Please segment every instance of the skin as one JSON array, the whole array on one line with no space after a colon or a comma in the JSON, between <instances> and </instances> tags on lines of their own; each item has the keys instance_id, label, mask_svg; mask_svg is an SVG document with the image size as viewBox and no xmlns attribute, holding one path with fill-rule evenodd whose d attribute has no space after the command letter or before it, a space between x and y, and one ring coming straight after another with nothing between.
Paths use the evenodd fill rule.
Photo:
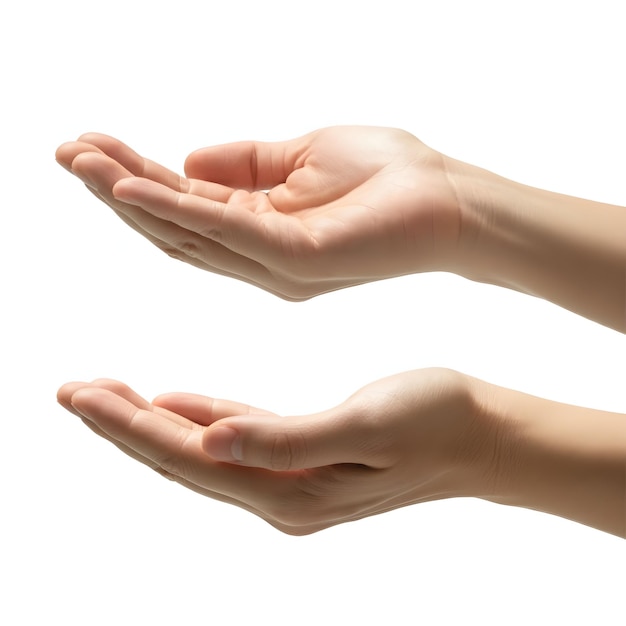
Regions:
<instances>
[{"instance_id":1,"label":"skin","mask_svg":"<svg viewBox=\"0 0 626 626\"><path fill-rule=\"evenodd\" d=\"M171 256L201 268L249 282L288 300L302 300L336 289L413 272L448 271L543 298L621 332L626 332L626 209L527 187L438 153L403 130L349 127L320 130L295 140L275 143L244 142L202 149L187 157L184 178L141 156L112 137L91 133L58 148L56 159L133 228ZM287 533L299 535L407 505L440 498L466 496L544 511L626 538L626 416L566 405L503 389L450 370L434 369L403 373L368 385L337 407L315 415L282 417L237 403L181 393L161 395L150 403L121 383L105 379L65 384L59 391L58 401L95 431L134 458L201 494L243 507Z\"/></svg>"},{"instance_id":2,"label":"skin","mask_svg":"<svg viewBox=\"0 0 626 626\"><path fill-rule=\"evenodd\" d=\"M68 383L58 392L61 404L84 420L87 426L136 459L164 475L204 495L240 506L254 513L282 531L294 535L308 534L337 524L423 501L470 494L479 486L482 470L473 456L473 439L477 437L469 409L472 399L464 376L448 370L423 370L390 377L363 388L339 406L315 415L284 417L238 403L185 393L164 394L149 403L120 382L103 379L90 383ZM233 447L230 434L238 433L242 443ZM233 448L240 459L235 461Z\"/></svg>"},{"instance_id":3,"label":"skin","mask_svg":"<svg viewBox=\"0 0 626 626\"><path fill-rule=\"evenodd\" d=\"M460 228L456 194L447 179L442 157L404 131L351 127L322 130L293 141L274 143L244 142L196 151L185 160L186 179L140 156L113 138L91 133L58 148L57 160L87 184L130 225L171 256L210 271L233 276L291 300L302 300L336 289L424 269L437 269L446 257L442 240L452 249Z\"/></svg>"}]
</instances>

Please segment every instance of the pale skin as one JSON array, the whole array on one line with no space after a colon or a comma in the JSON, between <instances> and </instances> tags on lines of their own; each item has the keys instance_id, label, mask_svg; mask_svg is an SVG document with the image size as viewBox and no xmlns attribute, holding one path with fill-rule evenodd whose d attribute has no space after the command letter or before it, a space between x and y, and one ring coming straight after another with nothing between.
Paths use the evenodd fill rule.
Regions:
<instances>
[{"instance_id":1,"label":"pale skin","mask_svg":"<svg viewBox=\"0 0 626 626\"><path fill-rule=\"evenodd\" d=\"M198 150L186 159L185 178L143 157L112 137L91 133L58 148L57 160L84 182L128 224L168 254L203 269L244 280L286 299L300 300L345 287L415 272L446 271L541 297L620 332L626 332L626 209L527 187L437 152L402 130L348 126L321 130L291 141L273 143L243 142ZM415 503L462 495L544 511L626 538L626 416L557 403L498 387L451 370L429 369L400 374L368 385L338 406L318 414L282 417L241 404L182 393L161 395L150 403L121 383L104 379L88 383L68 383L59 390L59 401L95 431L134 458L195 491L251 511L284 532L299 535Z\"/></svg>"}]
</instances>

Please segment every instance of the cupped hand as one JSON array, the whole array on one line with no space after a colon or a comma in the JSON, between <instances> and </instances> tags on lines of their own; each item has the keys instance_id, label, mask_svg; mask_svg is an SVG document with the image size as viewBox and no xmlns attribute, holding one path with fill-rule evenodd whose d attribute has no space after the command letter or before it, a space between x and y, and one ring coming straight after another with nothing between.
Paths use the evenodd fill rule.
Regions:
<instances>
[{"instance_id":1,"label":"cupped hand","mask_svg":"<svg viewBox=\"0 0 626 626\"><path fill-rule=\"evenodd\" d=\"M185 393L163 394L150 403L122 383L105 379L87 383L68 383L59 390L58 399L64 407L80 417L94 432L115 444L122 451L165 476L205 496L245 508L287 534L304 535L335 525L416 503L442 498L476 494L486 473L482 463L489 458L489 428L480 427L468 377L450 370L430 369L401 374L369 384L336 408L312 415L285 417L234 402Z\"/></svg>"},{"instance_id":2,"label":"cupped hand","mask_svg":"<svg viewBox=\"0 0 626 626\"><path fill-rule=\"evenodd\" d=\"M193 152L185 162L185 178L139 155L115 138L95 133L85 134L77 141L64 144L57 150L57 160L84 182L128 224L169 255L206 270L241 279L287 299L300 300L343 287L415 272L449 269L461 229L458 202L446 170L447 158L402 130L369 127L335 127L316 131L294 140L270 143L249 141L211 147Z\"/></svg>"}]
</instances>

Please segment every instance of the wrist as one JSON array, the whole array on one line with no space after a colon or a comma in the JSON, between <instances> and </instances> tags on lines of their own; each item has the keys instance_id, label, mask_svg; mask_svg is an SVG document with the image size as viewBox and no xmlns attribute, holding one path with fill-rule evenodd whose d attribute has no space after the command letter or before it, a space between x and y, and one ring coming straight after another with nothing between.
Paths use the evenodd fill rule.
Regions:
<instances>
[{"instance_id":1,"label":"wrist","mask_svg":"<svg viewBox=\"0 0 626 626\"><path fill-rule=\"evenodd\" d=\"M589 201L522 185L472 165L449 159L445 162L448 178L457 195L460 229L454 272L469 279L505 287L542 298L610 327L626 333L626 246L623 239L626 228L626 208Z\"/></svg>"},{"instance_id":2,"label":"wrist","mask_svg":"<svg viewBox=\"0 0 626 626\"><path fill-rule=\"evenodd\" d=\"M487 433L482 454L484 479L479 497L496 503L532 509L566 518L626 538L626 422L624 415L563 404L477 381L477 406Z\"/></svg>"},{"instance_id":3,"label":"wrist","mask_svg":"<svg viewBox=\"0 0 626 626\"><path fill-rule=\"evenodd\" d=\"M528 221L519 208L524 206L523 192L530 189L476 166L452 159L446 158L446 169L448 179L456 194L460 225L457 246L457 255L454 261L454 272L470 280L521 289L516 274L521 269L520 258L529 264L534 257L531 248L533 242Z\"/></svg>"},{"instance_id":4,"label":"wrist","mask_svg":"<svg viewBox=\"0 0 626 626\"><path fill-rule=\"evenodd\" d=\"M521 424L506 411L502 398L498 395L500 388L481 380L463 374L466 403L466 407L462 427L456 432L453 453L453 466L464 482L463 496L493 500L510 491L507 480L510 473L509 466L515 466L519 445Z\"/></svg>"}]
</instances>

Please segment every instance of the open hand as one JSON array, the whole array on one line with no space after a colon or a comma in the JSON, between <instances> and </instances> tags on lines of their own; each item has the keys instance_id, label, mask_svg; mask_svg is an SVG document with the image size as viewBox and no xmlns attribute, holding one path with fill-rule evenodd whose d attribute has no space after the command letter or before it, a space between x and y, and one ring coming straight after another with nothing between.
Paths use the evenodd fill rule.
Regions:
<instances>
[{"instance_id":1,"label":"open hand","mask_svg":"<svg viewBox=\"0 0 626 626\"><path fill-rule=\"evenodd\" d=\"M456 496L471 495L484 489L478 485L487 473L480 464L491 455L489 429L483 430L473 406L470 378L451 370L430 369L404 373L368 385L337 407L318 414L294 417L283 417L239 403L183 393L165 394L149 403L124 384L104 379L88 383L68 383L59 390L58 402L81 418L94 432L115 444L124 452L167 477L203 495L241 507L257 515L284 532L295 535L308 534L339 523L354 520L418 502Z\"/></svg>"},{"instance_id":2,"label":"open hand","mask_svg":"<svg viewBox=\"0 0 626 626\"><path fill-rule=\"evenodd\" d=\"M456 194L448 179L445 157L402 130L366 127L336 127L320 130L294 140L270 143L248 141L206 148L194 152L186 159L185 178L139 155L118 140L92 132L57 149L57 160L84 182L127 223L169 255L203 269L244 280L287 299L300 300L343 287L415 272L448 269L461 228Z\"/></svg>"}]
</instances>

